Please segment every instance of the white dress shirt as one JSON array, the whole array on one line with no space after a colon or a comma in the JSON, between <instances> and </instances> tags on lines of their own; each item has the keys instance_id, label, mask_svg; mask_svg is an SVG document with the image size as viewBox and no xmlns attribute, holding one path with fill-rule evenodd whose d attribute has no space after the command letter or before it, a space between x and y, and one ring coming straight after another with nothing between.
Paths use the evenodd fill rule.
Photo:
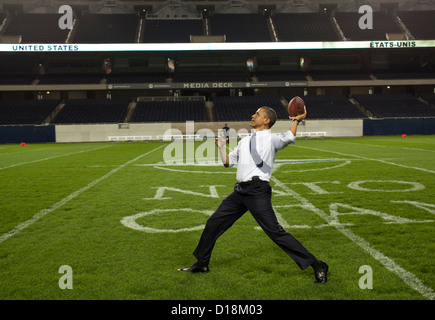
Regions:
<instances>
[{"instance_id":1,"label":"white dress shirt","mask_svg":"<svg viewBox=\"0 0 435 320\"><path fill-rule=\"evenodd\" d=\"M269 130L256 131L256 149L263 162L267 164L270 169L265 172L257 167L250 152L250 142L251 136L247 136L241 140L233 151L229 153L229 166L231 167L237 164L237 173L236 177L239 182L245 182L251 180L253 176L258 176L263 181L269 181L272 173L272 167L276 157L277 151L282 149L291 143L295 144L296 138L289 130L280 136L272 133L269 128Z\"/></svg>"}]
</instances>

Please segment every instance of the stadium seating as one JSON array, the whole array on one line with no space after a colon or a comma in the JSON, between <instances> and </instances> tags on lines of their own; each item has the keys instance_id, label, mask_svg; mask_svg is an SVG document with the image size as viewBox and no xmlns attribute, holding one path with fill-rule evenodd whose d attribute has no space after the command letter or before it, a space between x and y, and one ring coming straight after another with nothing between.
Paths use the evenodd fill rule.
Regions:
<instances>
[{"instance_id":1,"label":"stadium seating","mask_svg":"<svg viewBox=\"0 0 435 320\"><path fill-rule=\"evenodd\" d=\"M307 77L306 79L307 74L302 72L256 72L256 75L259 81L265 82L270 81L307 81Z\"/></svg>"},{"instance_id":2,"label":"stadium seating","mask_svg":"<svg viewBox=\"0 0 435 320\"><path fill-rule=\"evenodd\" d=\"M98 84L101 79L101 75L91 74L70 74L64 75L50 74L38 76L39 81L38 84Z\"/></svg>"},{"instance_id":3,"label":"stadium seating","mask_svg":"<svg viewBox=\"0 0 435 320\"><path fill-rule=\"evenodd\" d=\"M190 42L190 35L203 35L203 23L201 19L183 19L171 20L167 19L163 20L148 19L145 22L143 42L148 43L186 43Z\"/></svg>"},{"instance_id":4,"label":"stadium seating","mask_svg":"<svg viewBox=\"0 0 435 320\"><path fill-rule=\"evenodd\" d=\"M136 56L129 61L121 59L114 60L114 74L102 75L99 60L103 60L103 56L95 58L94 74L66 74L72 69L67 58L48 60L49 64L39 64L45 54L25 55L5 54L0 57L0 85L32 85L31 90L26 87L12 90L2 87L1 98L27 97L39 91L38 85L77 84L98 84L107 79L107 84L136 83L164 83L171 80L176 83L186 83L186 90L193 83L208 82L297 81L307 82L310 77L315 81L342 81L344 86L350 80L371 80L371 74L359 71L339 72L344 67L331 65L331 71L311 71L307 72L285 71L291 60L279 61L259 56L257 71L248 72L244 62L252 53L234 63L234 68L217 68L211 72L201 66L207 62L186 59L184 66L181 62L175 73L165 72L164 57L159 56L154 60ZM70 39L70 43L129 43L137 41L139 16L135 14L85 14L78 17ZM341 41L330 15L318 13L279 13L271 16L279 41ZM411 95L354 95L355 100L373 117L435 117L434 94L421 94L421 101ZM275 41L270 34L268 16L260 14L211 14L209 18L210 35L226 35L226 42L242 42ZM22 43L65 43L70 30L61 30L58 26L59 14L40 14L18 13L9 16L1 31L0 35L23 35ZM78 123L116 123L124 120L129 102L127 99L99 100L84 100L69 100L52 122L61 124ZM160 102L139 102L132 116L132 122L182 122L187 120L208 121L204 102ZM287 111L278 97L271 96L213 97L217 121L246 121L262 105L270 106L277 111L278 119L288 119ZM205 19L145 19L142 42L190 42L190 35L203 35ZM386 33L403 33L394 16L381 12L374 12L374 30L361 30L358 25L361 14L354 12L334 12L337 22L348 40L386 40ZM41 124L60 102L55 100L27 101L0 101L0 124ZM358 119L368 117L346 97L341 95L323 96L309 95L303 98L309 107L309 119ZM398 11L398 16L416 39L435 39L434 11ZM407 71L406 66L402 66L394 73L393 68L373 73L378 80L404 79L401 85L408 85L406 79L435 79L429 52L427 63L420 69L416 67ZM291 68L297 69L297 56L293 55ZM272 92L284 92L289 95L292 89L282 88ZM76 72L89 72L83 63ZM45 66L48 74L37 75ZM6 18L6 14L0 14L0 25ZM252 92L252 87L243 89L244 93ZM308 68L319 70L313 62ZM129 69L136 73L119 73ZM200 84L191 88L203 89ZM106 89L103 85L98 87L100 91ZM427 107L423 100L433 105ZM322 67L329 62L322 60ZM151 69L150 73L139 73L144 71ZM192 67L197 61L199 68ZM138 92L131 90L132 96Z\"/></svg>"},{"instance_id":5,"label":"stadium seating","mask_svg":"<svg viewBox=\"0 0 435 320\"><path fill-rule=\"evenodd\" d=\"M131 73L133 74L114 74L106 75L107 83L111 84L118 83L162 83L166 82L166 75L161 73L151 74L153 73L145 74L137 74Z\"/></svg>"},{"instance_id":6,"label":"stadium seating","mask_svg":"<svg viewBox=\"0 0 435 320\"><path fill-rule=\"evenodd\" d=\"M249 96L237 97L222 96L213 98L217 122L218 121L249 121L252 115L262 106L267 106L272 108L276 111L278 119L288 119L288 114L285 108L279 98L274 96Z\"/></svg>"},{"instance_id":7,"label":"stadium seating","mask_svg":"<svg viewBox=\"0 0 435 320\"><path fill-rule=\"evenodd\" d=\"M367 73L356 72L358 71L354 72L329 72L325 73L321 72L310 72L310 75L314 81L336 81L345 80L343 81L350 80L372 80L369 74Z\"/></svg>"},{"instance_id":8,"label":"stadium seating","mask_svg":"<svg viewBox=\"0 0 435 320\"><path fill-rule=\"evenodd\" d=\"M273 23L278 37L279 41L337 41L341 40L334 28L330 17L317 13L283 13L281 14L277 14L272 16Z\"/></svg>"},{"instance_id":9,"label":"stadium seating","mask_svg":"<svg viewBox=\"0 0 435 320\"><path fill-rule=\"evenodd\" d=\"M404 11L396 13L398 16L407 27L411 34L418 40L430 40L435 39L435 11Z\"/></svg>"},{"instance_id":10,"label":"stadium seating","mask_svg":"<svg viewBox=\"0 0 435 320\"><path fill-rule=\"evenodd\" d=\"M423 93L421 94L420 95L421 99L422 98L433 106L435 107L435 93Z\"/></svg>"},{"instance_id":11,"label":"stadium seating","mask_svg":"<svg viewBox=\"0 0 435 320\"><path fill-rule=\"evenodd\" d=\"M22 13L17 15L13 15L8 18L9 21L3 33L4 35L11 36L22 36L22 40L21 43L65 43L70 29L59 29L58 22L61 16L60 14L38 14Z\"/></svg>"},{"instance_id":12,"label":"stadium seating","mask_svg":"<svg viewBox=\"0 0 435 320\"><path fill-rule=\"evenodd\" d=\"M338 12L334 14L338 24L343 32L345 37L353 41L365 41L382 40L386 40L386 33L404 33L397 25L391 16L383 12L373 12L373 29L360 29L358 22L362 16L362 15L356 12Z\"/></svg>"},{"instance_id":13,"label":"stadium seating","mask_svg":"<svg viewBox=\"0 0 435 320\"><path fill-rule=\"evenodd\" d=\"M207 121L205 105L204 101L139 101L137 104L132 117L131 122L174 122L197 121Z\"/></svg>"},{"instance_id":14,"label":"stadium seating","mask_svg":"<svg viewBox=\"0 0 435 320\"><path fill-rule=\"evenodd\" d=\"M26 75L14 74L10 75L2 74L4 75L0 75L0 85L28 85L32 83L36 76L32 75Z\"/></svg>"},{"instance_id":15,"label":"stadium seating","mask_svg":"<svg viewBox=\"0 0 435 320\"><path fill-rule=\"evenodd\" d=\"M212 35L226 35L226 42L267 42L272 40L267 27L266 18L264 15L256 14L215 14L210 17L210 27Z\"/></svg>"},{"instance_id":16,"label":"stadium seating","mask_svg":"<svg viewBox=\"0 0 435 320\"><path fill-rule=\"evenodd\" d=\"M134 43L139 20L138 16L131 14L88 14L81 17L78 21L76 27L76 33L69 43Z\"/></svg>"},{"instance_id":17,"label":"stadium seating","mask_svg":"<svg viewBox=\"0 0 435 320\"><path fill-rule=\"evenodd\" d=\"M252 80L250 75L248 73L244 74L210 74L188 75L174 75L174 82L231 82L251 82Z\"/></svg>"},{"instance_id":18,"label":"stadium seating","mask_svg":"<svg viewBox=\"0 0 435 320\"><path fill-rule=\"evenodd\" d=\"M53 120L51 123L56 124L77 124L100 123L119 123L123 121L123 118L126 113L129 102L129 99L104 99L100 100L94 99L70 99Z\"/></svg>"},{"instance_id":19,"label":"stadium seating","mask_svg":"<svg viewBox=\"0 0 435 320\"><path fill-rule=\"evenodd\" d=\"M375 75L378 79L384 80L399 79L435 79L435 73L433 72L413 72L411 71L406 73L402 72L376 72Z\"/></svg>"},{"instance_id":20,"label":"stadium seating","mask_svg":"<svg viewBox=\"0 0 435 320\"><path fill-rule=\"evenodd\" d=\"M85 14L77 19L70 43L135 43L139 24L139 17L135 14ZM271 16L273 24L279 41L342 41L329 15L319 13L279 13ZM34 13L21 13L9 16L2 34L12 36L22 36L22 43L65 43L70 32L69 28L61 30L57 25L61 14L46 13L42 14ZM210 35L226 35L226 42L266 42L275 40L270 33L266 16L261 14L214 14L209 17ZM190 42L190 35L204 35L204 19L189 19L144 19L142 42L149 43L159 43ZM362 15L356 12L335 12L334 16L345 37L354 41L386 40L386 33L404 33L398 25L396 18L381 11L374 11L373 15L374 29L360 29L358 22ZM417 41L435 39L435 11L398 11L397 15ZM7 15L0 13L0 25Z\"/></svg>"},{"instance_id":21,"label":"stadium seating","mask_svg":"<svg viewBox=\"0 0 435 320\"><path fill-rule=\"evenodd\" d=\"M382 94L372 95L367 94L365 95L354 95L355 100L357 101L375 117L380 117L378 118L387 117L385 118L392 117L435 117L435 111L413 96L409 94L390 94L380 95Z\"/></svg>"},{"instance_id":22,"label":"stadium seating","mask_svg":"<svg viewBox=\"0 0 435 320\"><path fill-rule=\"evenodd\" d=\"M21 100L23 101L15 100L5 100L0 102L0 124L5 125L20 124L18 125L31 124L41 124L50 114L58 104L60 102L57 100Z\"/></svg>"},{"instance_id":23,"label":"stadium seating","mask_svg":"<svg viewBox=\"0 0 435 320\"><path fill-rule=\"evenodd\" d=\"M308 95L303 97L305 103L308 111L307 120L312 119L358 119L367 118L367 116L352 103L343 95L318 95ZM289 101L290 99L293 97L289 97Z\"/></svg>"}]
</instances>

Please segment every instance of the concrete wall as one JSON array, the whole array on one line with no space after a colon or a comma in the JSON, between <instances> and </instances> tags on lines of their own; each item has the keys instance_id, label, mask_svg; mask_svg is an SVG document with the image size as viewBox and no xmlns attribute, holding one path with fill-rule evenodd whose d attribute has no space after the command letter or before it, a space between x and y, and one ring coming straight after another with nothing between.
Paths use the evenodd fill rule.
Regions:
<instances>
[{"instance_id":1,"label":"concrete wall","mask_svg":"<svg viewBox=\"0 0 435 320\"><path fill-rule=\"evenodd\" d=\"M326 132L325 136L330 137L358 137L363 135L363 119L358 119L356 120L307 120L299 124L297 131L298 133L307 132ZM277 133L285 131L289 129L290 121L280 121L275 124L272 131Z\"/></svg>"},{"instance_id":2,"label":"concrete wall","mask_svg":"<svg viewBox=\"0 0 435 320\"><path fill-rule=\"evenodd\" d=\"M130 136L153 135L151 136L159 135L163 135L166 130L171 128L171 123L153 123L151 124L130 124L127 129L120 128L118 124L76 125L56 125L55 131L56 133L56 142L96 142L109 141L109 136Z\"/></svg>"},{"instance_id":3,"label":"concrete wall","mask_svg":"<svg viewBox=\"0 0 435 320\"><path fill-rule=\"evenodd\" d=\"M117 124L75 125L55 125L56 142L96 142L109 141L109 136L154 136L167 134L172 131L175 134L180 132L184 134L206 129L216 133L226 124L237 132L251 132L248 119L246 122L220 122L154 123L124 124L121 126ZM355 137L363 135L363 120L308 120L298 126L298 132L316 132L321 131L326 132L326 136L332 137L347 136L347 137L354 136ZM272 130L273 133L282 133L289 129L291 121L277 121Z\"/></svg>"}]
</instances>

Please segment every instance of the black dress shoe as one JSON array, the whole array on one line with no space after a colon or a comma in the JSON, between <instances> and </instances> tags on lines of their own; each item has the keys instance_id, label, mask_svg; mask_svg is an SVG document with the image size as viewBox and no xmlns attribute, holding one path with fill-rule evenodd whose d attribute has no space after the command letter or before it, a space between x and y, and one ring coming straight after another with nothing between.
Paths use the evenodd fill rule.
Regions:
<instances>
[{"instance_id":1,"label":"black dress shoe","mask_svg":"<svg viewBox=\"0 0 435 320\"><path fill-rule=\"evenodd\" d=\"M314 270L315 279L315 283L326 283L327 281L327 273L329 268L327 264L324 261L320 260L316 260L312 265L312 266Z\"/></svg>"},{"instance_id":2,"label":"black dress shoe","mask_svg":"<svg viewBox=\"0 0 435 320\"><path fill-rule=\"evenodd\" d=\"M180 271L188 271L194 273L200 273L200 272L204 273L209 272L209 270L208 265L202 266L199 265L197 261L196 263L192 264L190 267L186 268L181 268L177 270Z\"/></svg>"}]
</instances>

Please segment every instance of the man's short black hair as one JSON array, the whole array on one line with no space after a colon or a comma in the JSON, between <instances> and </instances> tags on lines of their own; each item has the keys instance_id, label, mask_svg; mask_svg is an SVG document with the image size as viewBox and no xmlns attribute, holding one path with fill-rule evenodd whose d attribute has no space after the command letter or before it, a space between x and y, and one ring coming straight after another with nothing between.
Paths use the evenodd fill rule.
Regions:
<instances>
[{"instance_id":1,"label":"man's short black hair","mask_svg":"<svg viewBox=\"0 0 435 320\"><path fill-rule=\"evenodd\" d=\"M269 124L269 128L271 128L275 123L277 119L277 115L275 110L269 107L265 106L262 107L265 113L265 117L269 119L270 120Z\"/></svg>"}]
</instances>

